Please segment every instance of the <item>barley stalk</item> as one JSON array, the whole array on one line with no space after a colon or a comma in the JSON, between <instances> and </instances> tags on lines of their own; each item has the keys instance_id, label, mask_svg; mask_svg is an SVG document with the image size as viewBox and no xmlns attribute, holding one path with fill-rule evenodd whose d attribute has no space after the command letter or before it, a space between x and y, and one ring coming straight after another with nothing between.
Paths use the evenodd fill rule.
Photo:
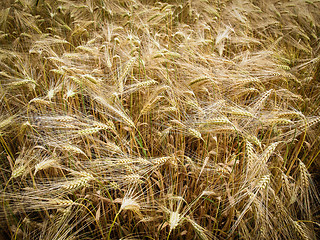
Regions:
<instances>
[{"instance_id":1,"label":"barley stalk","mask_svg":"<svg viewBox=\"0 0 320 240\"><path fill-rule=\"evenodd\" d=\"M14 119L14 117L12 116L10 117L9 117L5 119L0 122L0 129L6 127L12 123Z\"/></svg>"},{"instance_id":2,"label":"barley stalk","mask_svg":"<svg viewBox=\"0 0 320 240\"><path fill-rule=\"evenodd\" d=\"M249 112L238 108L232 107L229 110L229 112L231 115L243 117L253 117L252 113Z\"/></svg>"},{"instance_id":3,"label":"barley stalk","mask_svg":"<svg viewBox=\"0 0 320 240\"><path fill-rule=\"evenodd\" d=\"M135 184L140 184L145 182L142 180L142 176L138 174L130 174L125 176L124 175L124 180L127 182Z\"/></svg>"},{"instance_id":4,"label":"barley stalk","mask_svg":"<svg viewBox=\"0 0 320 240\"><path fill-rule=\"evenodd\" d=\"M65 207L71 206L75 204L72 200L58 199L51 199L50 201L49 199L49 204L56 205L60 206Z\"/></svg>"},{"instance_id":5,"label":"barley stalk","mask_svg":"<svg viewBox=\"0 0 320 240\"><path fill-rule=\"evenodd\" d=\"M132 68L135 63L137 59L137 57L132 57L127 63L121 72L120 77L118 79L118 89L120 93L122 93L124 89L123 84L124 86L124 81L127 75Z\"/></svg>"},{"instance_id":6,"label":"barley stalk","mask_svg":"<svg viewBox=\"0 0 320 240\"><path fill-rule=\"evenodd\" d=\"M295 228L298 232L301 238L305 240L310 240L310 238L308 236L306 232L302 227L297 221L292 221Z\"/></svg>"},{"instance_id":7,"label":"barley stalk","mask_svg":"<svg viewBox=\"0 0 320 240\"><path fill-rule=\"evenodd\" d=\"M12 178L16 178L21 176L24 172L26 168L25 165L22 165L18 166L17 167L15 166L12 172L11 177Z\"/></svg>"},{"instance_id":8,"label":"barley stalk","mask_svg":"<svg viewBox=\"0 0 320 240\"><path fill-rule=\"evenodd\" d=\"M34 174L35 176L37 172L41 170L47 169L51 167L55 167L60 165L58 165L58 160L55 158L49 158L49 159L42 161L39 163L35 165L35 169Z\"/></svg>"},{"instance_id":9,"label":"barley stalk","mask_svg":"<svg viewBox=\"0 0 320 240\"><path fill-rule=\"evenodd\" d=\"M157 158L152 160L152 163L158 166L159 165L161 165L165 163L170 159L173 157L165 156L167 157L163 157Z\"/></svg>"},{"instance_id":10,"label":"barley stalk","mask_svg":"<svg viewBox=\"0 0 320 240\"><path fill-rule=\"evenodd\" d=\"M86 155L81 149L77 147L72 145L67 144L63 146L62 147L62 148L68 151L70 151L74 153Z\"/></svg>"},{"instance_id":11,"label":"barley stalk","mask_svg":"<svg viewBox=\"0 0 320 240\"><path fill-rule=\"evenodd\" d=\"M248 171L253 170L253 168L257 159L256 155L255 155L253 146L247 139L246 144L246 151L248 158L247 162L248 166Z\"/></svg>"},{"instance_id":12,"label":"barley stalk","mask_svg":"<svg viewBox=\"0 0 320 240\"><path fill-rule=\"evenodd\" d=\"M261 155L261 159L260 161L265 164L269 159L274 152L277 146L278 146L280 142L277 142L273 143L267 147Z\"/></svg>"},{"instance_id":13,"label":"barley stalk","mask_svg":"<svg viewBox=\"0 0 320 240\"><path fill-rule=\"evenodd\" d=\"M87 175L89 176L84 176L74 180L70 181L69 181L65 183L61 186L63 189L70 190L74 190L83 187L87 186L88 182L93 179L92 175Z\"/></svg>"},{"instance_id":14,"label":"barley stalk","mask_svg":"<svg viewBox=\"0 0 320 240\"><path fill-rule=\"evenodd\" d=\"M140 210L140 206L136 200L131 198L125 197L122 201L122 202L120 210L130 210L135 212L139 212Z\"/></svg>"},{"instance_id":15,"label":"barley stalk","mask_svg":"<svg viewBox=\"0 0 320 240\"><path fill-rule=\"evenodd\" d=\"M202 136L200 132L195 129L191 128L188 128L187 130L190 134L196 138L201 139L202 139Z\"/></svg>"},{"instance_id":16,"label":"barley stalk","mask_svg":"<svg viewBox=\"0 0 320 240\"><path fill-rule=\"evenodd\" d=\"M82 135L91 135L97 133L102 129L98 127L94 127L92 128L88 128L77 131L77 134Z\"/></svg>"},{"instance_id":17,"label":"barley stalk","mask_svg":"<svg viewBox=\"0 0 320 240\"><path fill-rule=\"evenodd\" d=\"M299 162L300 176L302 184L304 190L307 190L309 187L309 179L310 175L304 163L299 159Z\"/></svg>"}]
</instances>

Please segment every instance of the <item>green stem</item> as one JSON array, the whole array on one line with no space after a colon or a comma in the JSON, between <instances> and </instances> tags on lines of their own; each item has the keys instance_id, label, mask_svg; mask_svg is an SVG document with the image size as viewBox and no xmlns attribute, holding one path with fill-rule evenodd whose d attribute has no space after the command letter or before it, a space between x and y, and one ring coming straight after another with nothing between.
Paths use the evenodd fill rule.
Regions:
<instances>
[{"instance_id":1,"label":"green stem","mask_svg":"<svg viewBox=\"0 0 320 240\"><path fill-rule=\"evenodd\" d=\"M170 234L171 234L171 230L170 229L168 236L167 235L167 240L169 240Z\"/></svg>"},{"instance_id":2,"label":"green stem","mask_svg":"<svg viewBox=\"0 0 320 240\"><path fill-rule=\"evenodd\" d=\"M121 211L121 208L116 215L112 224L111 225L110 229L108 233L107 239L110 240L110 238L111 232L117 218Z\"/></svg>"}]
</instances>

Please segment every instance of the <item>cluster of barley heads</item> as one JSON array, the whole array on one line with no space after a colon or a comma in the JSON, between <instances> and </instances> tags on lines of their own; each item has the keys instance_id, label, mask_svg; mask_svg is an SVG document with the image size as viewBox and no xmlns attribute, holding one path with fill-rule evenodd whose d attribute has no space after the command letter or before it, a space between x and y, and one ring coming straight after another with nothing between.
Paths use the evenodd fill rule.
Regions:
<instances>
[{"instance_id":1,"label":"cluster of barley heads","mask_svg":"<svg viewBox=\"0 0 320 240\"><path fill-rule=\"evenodd\" d=\"M43 240L68 239L316 239L319 231L319 197L313 175L319 168L320 135L320 3L316 0L293 0L287 1L265 0L202 0L12 0L1 3L0 18L0 230L5 239L39 239Z\"/></svg>"}]
</instances>

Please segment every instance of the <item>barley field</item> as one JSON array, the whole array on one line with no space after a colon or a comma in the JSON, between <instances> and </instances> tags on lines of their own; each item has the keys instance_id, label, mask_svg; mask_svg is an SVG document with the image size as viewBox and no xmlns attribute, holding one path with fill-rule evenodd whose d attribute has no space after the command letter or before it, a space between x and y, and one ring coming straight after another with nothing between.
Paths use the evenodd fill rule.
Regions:
<instances>
[{"instance_id":1,"label":"barley field","mask_svg":"<svg viewBox=\"0 0 320 240\"><path fill-rule=\"evenodd\" d=\"M314 0L161 0L2 0L0 9L0 239L80 240L139 239L167 240L218 239L320 239L320 201L319 197L320 141L320 0Z\"/></svg>"}]
</instances>

